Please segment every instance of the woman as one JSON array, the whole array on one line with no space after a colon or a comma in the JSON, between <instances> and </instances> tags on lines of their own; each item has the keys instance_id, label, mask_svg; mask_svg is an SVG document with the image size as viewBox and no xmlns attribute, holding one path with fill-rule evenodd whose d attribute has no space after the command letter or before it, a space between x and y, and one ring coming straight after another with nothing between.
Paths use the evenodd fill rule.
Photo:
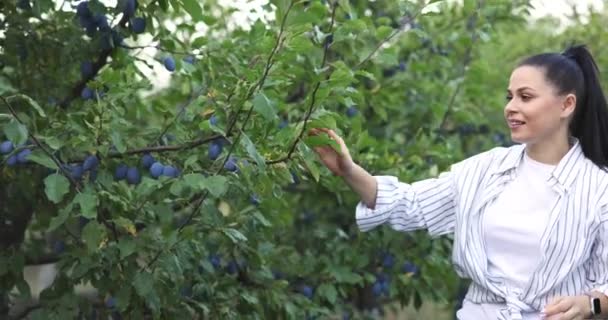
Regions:
<instances>
[{"instance_id":1,"label":"woman","mask_svg":"<svg viewBox=\"0 0 608 320\"><path fill-rule=\"evenodd\" d=\"M315 149L323 163L335 174L341 176L362 199L356 208L356 222L363 232L385 223L400 232L426 228L432 237L453 233L454 243L452 259L457 273L472 280L462 308L456 313L459 320L495 319L508 320L525 319L576 320L594 318L608 318L608 194L608 108L599 81L594 59L583 45L567 49L563 54L553 53L540 54L523 60L511 74L504 113L513 141L519 143L509 148L499 147L474 156L456 164L438 177L409 184L401 182L390 176L372 176L353 161L343 140L331 130L312 130L311 134L326 133L341 145L340 154L327 145Z\"/></svg>"}]
</instances>

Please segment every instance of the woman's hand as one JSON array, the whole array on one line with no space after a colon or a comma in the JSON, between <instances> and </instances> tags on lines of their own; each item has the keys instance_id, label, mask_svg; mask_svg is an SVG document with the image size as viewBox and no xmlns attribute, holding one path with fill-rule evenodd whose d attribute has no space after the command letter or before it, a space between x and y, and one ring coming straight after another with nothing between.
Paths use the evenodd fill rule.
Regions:
<instances>
[{"instance_id":1,"label":"woman's hand","mask_svg":"<svg viewBox=\"0 0 608 320\"><path fill-rule=\"evenodd\" d=\"M543 312L544 316L540 319L551 320L580 320L589 319L591 316L591 308L589 296L567 296L565 297L558 297L545 307Z\"/></svg>"},{"instance_id":2,"label":"woman's hand","mask_svg":"<svg viewBox=\"0 0 608 320\"><path fill-rule=\"evenodd\" d=\"M343 177L349 175L355 165L348 150L342 138L337 135L333 130L327 129L311 129L309 132L310 135L317 135L323 132L329 135L330 138L337 142L340 147L341 152L339 153L330 146L315 147L314 149L325 166L334 174Z\"/></svg>"}]
</instances>

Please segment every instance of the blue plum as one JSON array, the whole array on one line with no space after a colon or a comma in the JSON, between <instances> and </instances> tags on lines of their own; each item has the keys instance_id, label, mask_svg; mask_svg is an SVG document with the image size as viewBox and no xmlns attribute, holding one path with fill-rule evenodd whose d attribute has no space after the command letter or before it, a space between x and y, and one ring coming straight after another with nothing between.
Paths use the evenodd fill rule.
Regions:
<instances>
[{"instance_id":1,"label":"blue plum","mask_svg":"<svg viewBox=\"0 0 608 320\"><path fill-rule=\"evenodd\" d=\"M161 176L163 173L164 167L161 163L157 162L156 162L152 164L149 169L150 174L153 178L157 178Z\"/></svg>"},{"instance_id":2,"label":"blue plum","mask_svg":"<svg viewBox=\"0 0 608 320\"><path fill-rule=\"evenodd\" d=\"M127 172L127 174L126 178L128 183L134 185L139 184L141 181L141 176L139 170L135 167L130 167Z\"/></svg>"},{"instance_id":3,"label":"blue plum","mask_svg":"<svg viewBox=\"0 0 608 320\"><path fill-rule=\"evenodd\" d=\"M14 147L13 143L10 141L9 140L2 142L0 145L0 154L7 154L13 151Z\"/></svg>"},{"instance_id":4,"label":"blue plum","mask_svg":"<svg viewBox=\"0 0 608 320\"><path fill-rule=\"evenodd\" d=\"M175 60L170 56L163 58L163 63L165 67L168 71L172 72L174 71L176 67Z\"/></svg>"}]
</instances>

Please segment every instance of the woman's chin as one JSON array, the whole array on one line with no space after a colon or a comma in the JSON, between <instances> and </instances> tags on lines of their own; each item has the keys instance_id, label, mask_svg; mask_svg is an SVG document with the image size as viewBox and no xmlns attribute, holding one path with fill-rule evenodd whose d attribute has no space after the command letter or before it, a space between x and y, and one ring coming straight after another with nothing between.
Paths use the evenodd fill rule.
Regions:
<instances>
[{"instance_id":1,"label":"woman's chin","mask_svg":"<svg viewBox=\"0 0 608 320\"><path fill-rule=\"evenodd\" d=\"M511 134L511 139L513 143L521 144L525 144L529 142L530 139L528 139L519 135Z\"/></svg>"}]
</instances>

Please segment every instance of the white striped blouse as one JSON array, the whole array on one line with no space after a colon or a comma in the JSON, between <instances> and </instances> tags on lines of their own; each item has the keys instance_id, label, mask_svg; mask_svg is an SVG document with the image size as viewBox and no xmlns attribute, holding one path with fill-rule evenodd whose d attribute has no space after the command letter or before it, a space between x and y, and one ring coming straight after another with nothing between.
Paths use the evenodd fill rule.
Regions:
<instances>
[{"instance_id":1,"label":"white striped blouse","mask_svg":"<svg viewBox=\"0 0 608 320\"><path fill-rule=\"evenodd\" d=\"M454 238L452 260L458 276L473 279L466 298L475 303L503 303L507 306L501 313L500 320L522 319L522 312L539 311L556 296L574 296L596 289L608 295L608 174L585 157L578 141L573 139L574 144L553 171L547 182L558 194L558 200L552 209L546 226L541 238L541 253L540 263L523 289L508 287L504 282L488 273L487 258L483 237L482 220L486 207L494 201L508 183L515 178L517 168L524 154L525 145L517 145L507 148L499 147L477 155L453 165L449 171L442 173L436 178L427 179L410 184L401 182L394 176L376 176L378 187L375 209L371 209L361 202L356 207L356 220L361 231L368 231L377 226L387 223L395 230L406 231L425 229L434 237L452 233Z\"/></svg>"}]
</instances>

